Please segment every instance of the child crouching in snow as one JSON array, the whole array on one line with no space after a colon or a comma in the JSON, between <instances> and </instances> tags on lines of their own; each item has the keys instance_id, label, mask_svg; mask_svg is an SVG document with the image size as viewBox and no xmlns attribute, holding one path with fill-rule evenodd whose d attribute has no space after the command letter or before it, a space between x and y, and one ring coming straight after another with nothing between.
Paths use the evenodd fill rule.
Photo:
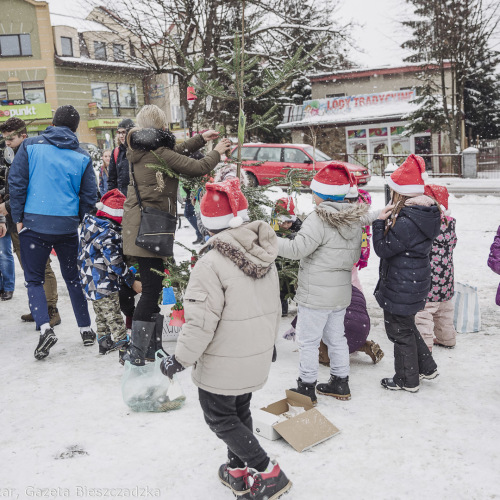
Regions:
<instances>
[{"instance_id":1,"label":"child crouching in snow","mask_svg":"<svg viewBox=\"0 0 500 500\"><path fill-rule=\"evenodd\" d=\"M128 268L123 259L121 228L123 213L123 205L126 198L117 188L105 194L102 198L95 216L87 214L83 220L79 236L79 249L78 262L81 281L86 298L92 302L96 316L97 334L99 349L99 354L106 354L115 350L124 348L129 342L126 326L120 311L119 294L120 287L123 282L137 293L141 293L141 283L135 280L134 272Z\"/></svg>"},{"instance_id":2,"label":"child crouching in snow","mask_svg":"<svg viewBox=\"0 0 500 500\"><path fill-rule=\"evenodd\" d=\"M343 164L333 162L318 172L311 183L311 187L317 207L303 222L302 227L293 240L279 239L279 256L300 261L297 292L295 299L299 305L297 327L297 334L300 357L298 387L293 391L309 396L315 405L317 401L315 390L319 393L341 399L350 399L349 378L349 351L344 328L344 317L351 300L351 275L354 264L358 261L361 252L362 226L369 224L377 215L369 216L369 206L365 204L350 204L343 201L353 183L350 173ZM319 364L318 351L321 339L327 345L330 362L330 380L316 387Z\"/></svg>"},{"instance_id":3,"label":"child crouching in snow","mask_svg":"<svg viewBox=\"0 0 500 500\"><path fill-rule=\"evenodd\" d=\"M200 205L202 222L212 236L200 253L203 257L194 266L184 297L185 323L179 336L174 355L162 361L162 372L169 377L193 364L192 378L199 391L199 398L205 419L211 430L228 446L228 461L219 468L218 474L220 481L238 496L251 499L277 498L291 487L291 483L274 460L270 459L253 434L250 407L252 393L262 387L267 381L280 322L280 309L278 275L274 262L278 251L277 237L271 227L263 221L248 222L248 204L239 187L239 179L233 178L217 184L208 183Z\"/></svg>"},{"instance_id":4,"label":"child crouching in snow","mask_svg":"<svg viewBox=\"0 0 500 500\"><path fill-rule=\"evenodd\" d=\"M391 378L382 379L381 384L385 389L418 392L420 379L433 379L438 375L437 366L415 323L415 314L424 308L431 285L431 268L429 256L434 238L440 234L440 212L434 200L424 195L425 161L420 157L412 154L404 162L390 177L387 181L392 191L393 212L382 214L373 224L373 249L380 258L379 279L374 294L377 301L384 312L385 327L388 338L394 343L395 375Z\"/></svg>"},{"instance_id":5,"label":"child crouching in snow","mask_svg":"<svg viewBox=\"0 0 500 500\"><path fill-rule=\"evenodd\" d=\"M456 343L456 332L453 321L454 315L454 306L452 300L454 293L454 278L453 251L457 242L455 228L456 220L443 212L441 218L440 234L434 239L430 255L430 260L432 272L431 287L424 310L418 312L415 319L417 327L428 347L431 352L434 345L453 349ZM446 187L435 185L426 185L424 194L432 198L447 211L449 194Z\"/></svg>"}]
</instances>

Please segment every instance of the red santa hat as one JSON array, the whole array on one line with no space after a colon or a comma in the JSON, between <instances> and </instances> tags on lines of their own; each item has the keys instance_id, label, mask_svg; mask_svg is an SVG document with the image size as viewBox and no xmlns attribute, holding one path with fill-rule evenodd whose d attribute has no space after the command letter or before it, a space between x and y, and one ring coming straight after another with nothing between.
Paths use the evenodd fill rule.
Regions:
<instances>
[{"instance_id":1,"label":"red santa hat","mask_svg":"<svg viewBox=\"0 0 500 500\"><path fill-rule=\"evenodd\" d=\"M417 155L411 154L407 158L391 175L387 180L389 187L399 194L407 196L417 196L424 193L425 182L428 177L425 162L423 158Z\"/></svg>"},{"instance_id":2,"label":"red santa hat","mask_svg":"<svg viewBox=\"0 0 500 500\"><path fill-rule=\"evenodd\" d=\"M352 183L348 193L345 196L346 199L357 199L359 198L359 194L357 186L357 182L352 172L350 172L351 182Z\"/></svg>"},{"instance_id":3,"label":"red santa hat","mask_svg":"<svg viewBox=\"0 0 500 500\"><path fill-rule=\"evenodd\" d=\"M324 197L343 197L348 193L350 188L353 184L352 176L346 165L338 162L333 162L322 168L315 176L312 181L310 186L312 191Z\"/></svg>"},{"instance_id":4,"label":"red santa hat","mask_svg":"<svg viewBox=\"0 0 500 500\"><path fill-rule=\"evenodd\" d=\"M208 230L216 230L239 227L243 222L249 220L248 211L248 203L240 188L240 181L236 178L231 178L219 183L206 183L206 192L203 197L200 204L201 218L204 225Z\"/></svg>"},{"instance_id":5,"label":"red santa hat","mask_svg":"<svg viewBox=\"0 0 500 500\"><path fill-rule=\"evenodd\" d=\"M297 218L294 210L295 208L293 200L291 197L286 197L279 199L276 203L275 207L276 217L279 221L284 222L294 222Z\"/></svg>"},{"instance_id":6,"label":"red santa hat","mask_svg":"<svg viewBox=\"0 0 500 500\"><path fill-rule=\"evenodd\" d=\"M448 191L446 187L432 184L425 185L424 194L436 200L444 209L446 215L449 215L448 204L449 195Z\"/></svg>"},{"instance_id":7,"label":"red santa hat","mask_svg":"<svg viewBox=\"0 0 500 500\"><path fill-rule=\"evenodd\" d=\"M95 205L98 209L96 216L99 217L105 217L114 220L120 224L122 223L123 213L124 212L123 208L126 197L117 189L113 189L105 194L101 199L102 200Z\"/></svg>"}]
</instances>

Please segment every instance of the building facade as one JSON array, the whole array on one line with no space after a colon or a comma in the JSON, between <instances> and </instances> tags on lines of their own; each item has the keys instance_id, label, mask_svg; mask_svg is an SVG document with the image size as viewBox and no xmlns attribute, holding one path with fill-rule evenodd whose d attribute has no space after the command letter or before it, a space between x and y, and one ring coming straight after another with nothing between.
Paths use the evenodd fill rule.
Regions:
<instances>
[{"instance_id":1,"label":"building facade","mask_svg":"<svg viewBox=\"0 0 500 500\"><path fill-rule=\"evenodd\" d=\"M422 72L422 67L417 65L410 65L387 68L362 69L317 75L310 78L312 99L298 106L287 107L283 122L278 128L291 129L293 143L315 143L319 149L334 158L365 166L374 174L381 174L386 164L390 162L399 163L410 153L421 154L426 161L428 170L438 173L445 173L447 166L436 154L449 153L449 142L445 134L433 134L429 131L408 136L404 133L408 120L407 115L416 109L416 105L411 101L416 97L419 84L418 74ZM440 77L436 67L436 78ZM447 71L446 78L451 78Z\"/></svg>"}]
</instances>

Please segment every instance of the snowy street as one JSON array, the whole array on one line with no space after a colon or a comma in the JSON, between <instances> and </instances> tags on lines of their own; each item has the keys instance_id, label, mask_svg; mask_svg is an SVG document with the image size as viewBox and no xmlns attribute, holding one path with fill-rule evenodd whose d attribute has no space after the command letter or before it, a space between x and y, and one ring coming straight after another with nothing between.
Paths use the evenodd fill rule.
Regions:
<instances>
[{"instance_id":1,"label":"snowy street","mask_svg":"<svg viewBox=\"0 0 500 500\"><path fill-rule=\"evenodd\" d=\"M385 333L381 311L372 295L378 277L378 259L372 249L368 267L359 272L372 322L370 339L380 344L386 356L375 366L363 352L351 355L350 386L353 398L346 402L318 395L318 408L342 433L300 454L283 440L259 440L271 457L275 458L294 485L285 500L370 499L473 499L500 498L500 346L500 308L495 305L495 294L500 278L487 267L489 249L500 221L500 197L450 194L449 206L457 222L458 245L454 253L456 281L478 287L483 327L479 333L458 334L456 349L433 348L440 375L436 380L422 382L418 394L382 390L379 379L393 376L393 348ZM21 270L16 259L16 289L13 300L0 303L0 377L3 383L0 408L0 498L115 498L126 497L203 500L235 498L218 480L217 469L225 460L225 447L205 424L189 369L178 376L188 399L181 410L164 413L133 413L123 402L121 392L121 368L117 353L99 357L97 345L84 348L56 258L52 259L58 283L61 324L54 329L59 340L45 360L37 362L32 355L39 338L33 323L24 323L19 319L29 308ZM291 304L289 317L282 318L277 361L272 367L267 386L253 395L252 408L259 408L284 397L286 389L294 386L298 371L297 345L281 336L288 329L296 307ZM182 243L190 245L195 238L194 230L184 220L177 236ZM302 194L297 203L299 214L311 209L311 195ZM383 208L384 193L372 192L374 207ZM328 380L329 369L320 365L319 382ZM177 258L188 259L188 252L177 247ZM176 347L169 341L164 348L171 353Z\"/></svg>"}]
</instances>

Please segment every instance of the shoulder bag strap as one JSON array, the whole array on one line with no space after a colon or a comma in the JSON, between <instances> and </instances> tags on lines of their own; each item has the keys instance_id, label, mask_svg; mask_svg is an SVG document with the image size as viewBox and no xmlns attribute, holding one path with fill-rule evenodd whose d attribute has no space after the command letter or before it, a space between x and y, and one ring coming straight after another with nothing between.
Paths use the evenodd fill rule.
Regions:
<instances>
[{"instance_id":1,"label":"shoulder bag strap","mask_svg":"<svg viewBox=\"0 0 500 500\"><path fill-rule=\"evenodd\" d=\"M136 180L135 179L134 171L134 167L133 163L130 163L131 171L132 178L134 187L135 188L136 196L138 201L139 207L141 211L143 210L141 197L140 196L139 191Z\"/></svg>"}]
</instances>

